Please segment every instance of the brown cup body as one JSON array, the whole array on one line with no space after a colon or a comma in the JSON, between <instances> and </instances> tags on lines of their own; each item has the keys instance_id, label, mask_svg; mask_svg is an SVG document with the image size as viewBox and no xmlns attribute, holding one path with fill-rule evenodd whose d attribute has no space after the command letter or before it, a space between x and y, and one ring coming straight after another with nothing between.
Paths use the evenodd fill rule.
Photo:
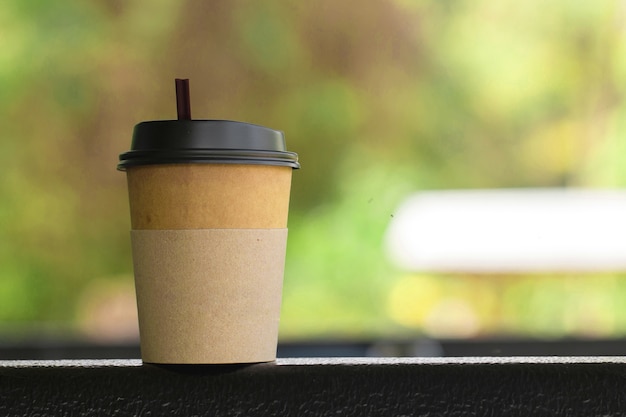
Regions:
<instances>
[{"instance_id":1,"label":"brown cup body","mask_svg":"<svg viewBox=\"0 0 626 417\"><path fill-rule=\"evenodd\" d=\"M283 166L231 164L193 163L135 166L127 169L132 231L131 235L139 317L142 358L145 362L192 364L244 363L271 361L275 360L287 234L287 220L292 168Z\"/></svg>"},{"instance_id":2,"label":"brown cup body","mask_svg":"<svg viewBox=\"0 0 626 417\"><path fill-rule=\"evenodd\" d=\"M199 164L146 165L128 168L127 172L131 217L131 227L135 230L154 229L158 230L173 229L236 228L286 228L287 222L292 168L283 166L230 164Z\"/></svg>"}]
</instances>

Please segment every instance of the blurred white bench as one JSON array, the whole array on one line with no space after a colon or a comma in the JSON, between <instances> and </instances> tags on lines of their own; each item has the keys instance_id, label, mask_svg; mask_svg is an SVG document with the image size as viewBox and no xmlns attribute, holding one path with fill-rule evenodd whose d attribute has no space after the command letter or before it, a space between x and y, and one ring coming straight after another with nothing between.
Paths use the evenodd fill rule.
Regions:
<instances>
[{"instance_id":1,"label":"blurred white bench","mask_svg":"<svg viewBox=\"0 0 626 417\"><path fill-rule=\"evenodd\" d=\"M419 192L403 202L394 214L386 236L386 247L391 260L399 267L408 271L485 273L598 271L613 272L626 270L626 191L615 190L565 189L511 189Z\"/></svg>"}]
</instances>

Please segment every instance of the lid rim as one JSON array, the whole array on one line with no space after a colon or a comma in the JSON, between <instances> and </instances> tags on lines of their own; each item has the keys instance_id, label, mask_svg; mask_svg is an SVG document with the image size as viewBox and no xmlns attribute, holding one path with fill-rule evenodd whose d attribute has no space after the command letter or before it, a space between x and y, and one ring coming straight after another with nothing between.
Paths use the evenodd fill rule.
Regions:
<instances>
[{"instance_id":1,"label":"lid rim","mask_svg":"<svg viewBox=\"0 0 626 417\"><path fill-rule=\"evenodd\" d=\"M296 169L300 168L297 154L292 152L285 152L267 151L261 152L241 151L237 152L222 150L207 152L196 150L185 150L173 153L158 150L154 151L129 151L120 155L119 159L118 170L125 170L126 167L145 165L180 164L195 163L214 163L267 165L286 166Z\"/></svg>"},{"instance_id":2,"label":"lid rim","mask_svg":"<svg viewBox=\"0 0 626 417\"><path fill-rule=\"evenodd\" d=\"M128 160L121 162L117 165L117 170L121 171L125 171L129 168L133 167L154 165L193 164L229 164L252 165L281 166L296 169L300 169L300 164L294 161L280 160L239 159L215 159L211 160L207 159L173 159L167 160L163 160L158 162L138 160Z\"/></svg>"},{"instance_id":3,"label":"lid rim","mask_svg":"<svg viewBox=\"0 0 626 417\"><path fill-rule=\"evenodd\" d=\"M189 154L208 155L206 156L215 155L283 155L286 157L297 157L297 153L290 151L286 151L263 149L252 149L230 148L176 148L166 149L150 148L148 149L132 149L121 154L120 153L119 159L125 159L132 158L132 155L139 155L148 154L152 155L165 154L173 154L180 155Z\"/></svg>"}]
</instances>

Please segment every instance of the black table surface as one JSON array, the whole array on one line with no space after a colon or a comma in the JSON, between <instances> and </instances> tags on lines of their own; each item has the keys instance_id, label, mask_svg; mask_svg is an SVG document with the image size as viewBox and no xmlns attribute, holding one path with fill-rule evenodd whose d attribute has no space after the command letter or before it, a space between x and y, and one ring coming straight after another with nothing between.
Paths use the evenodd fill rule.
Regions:
<instances>
[{"instance_id":1,"label":"black table surface","mask_svg":"<svg viewBox=\"0 0 626 417\"><path fill-rule=\"evenodd\" d=\"M338 416L497 416L501 415L600 416L626 415L626 357L460 357L456 358L315 358L279 359L275 362L249 365L145 365L139 360L0 361L0 415L33 416L107 415L112 416L132 415L301 416L327 415Z\"/></svg>"}]
</instances>

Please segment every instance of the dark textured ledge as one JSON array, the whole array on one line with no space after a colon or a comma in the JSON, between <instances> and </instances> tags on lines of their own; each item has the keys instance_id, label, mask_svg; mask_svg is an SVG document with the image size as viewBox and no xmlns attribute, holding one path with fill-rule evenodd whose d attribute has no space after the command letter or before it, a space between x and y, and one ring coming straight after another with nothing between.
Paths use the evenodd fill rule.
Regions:
<instances>
[{"instance_id":1,"label":"dark textured ledge","mask_svg":"<svg viewBox=\"0 0 626 417\"><path fill-rule=\"evenodd\" d=\"M498 415L552 415L584 416L626 415L626 359L621 357L492 357L484 358L334 358L281 359L273 363L248 365L192 366L165 366L145 365L137 360L0 361L0 415L34 416L95 415L138 415L311 416L315 415L354 416L446 415L451 416Z\"/></svg>"}]
</instances>

